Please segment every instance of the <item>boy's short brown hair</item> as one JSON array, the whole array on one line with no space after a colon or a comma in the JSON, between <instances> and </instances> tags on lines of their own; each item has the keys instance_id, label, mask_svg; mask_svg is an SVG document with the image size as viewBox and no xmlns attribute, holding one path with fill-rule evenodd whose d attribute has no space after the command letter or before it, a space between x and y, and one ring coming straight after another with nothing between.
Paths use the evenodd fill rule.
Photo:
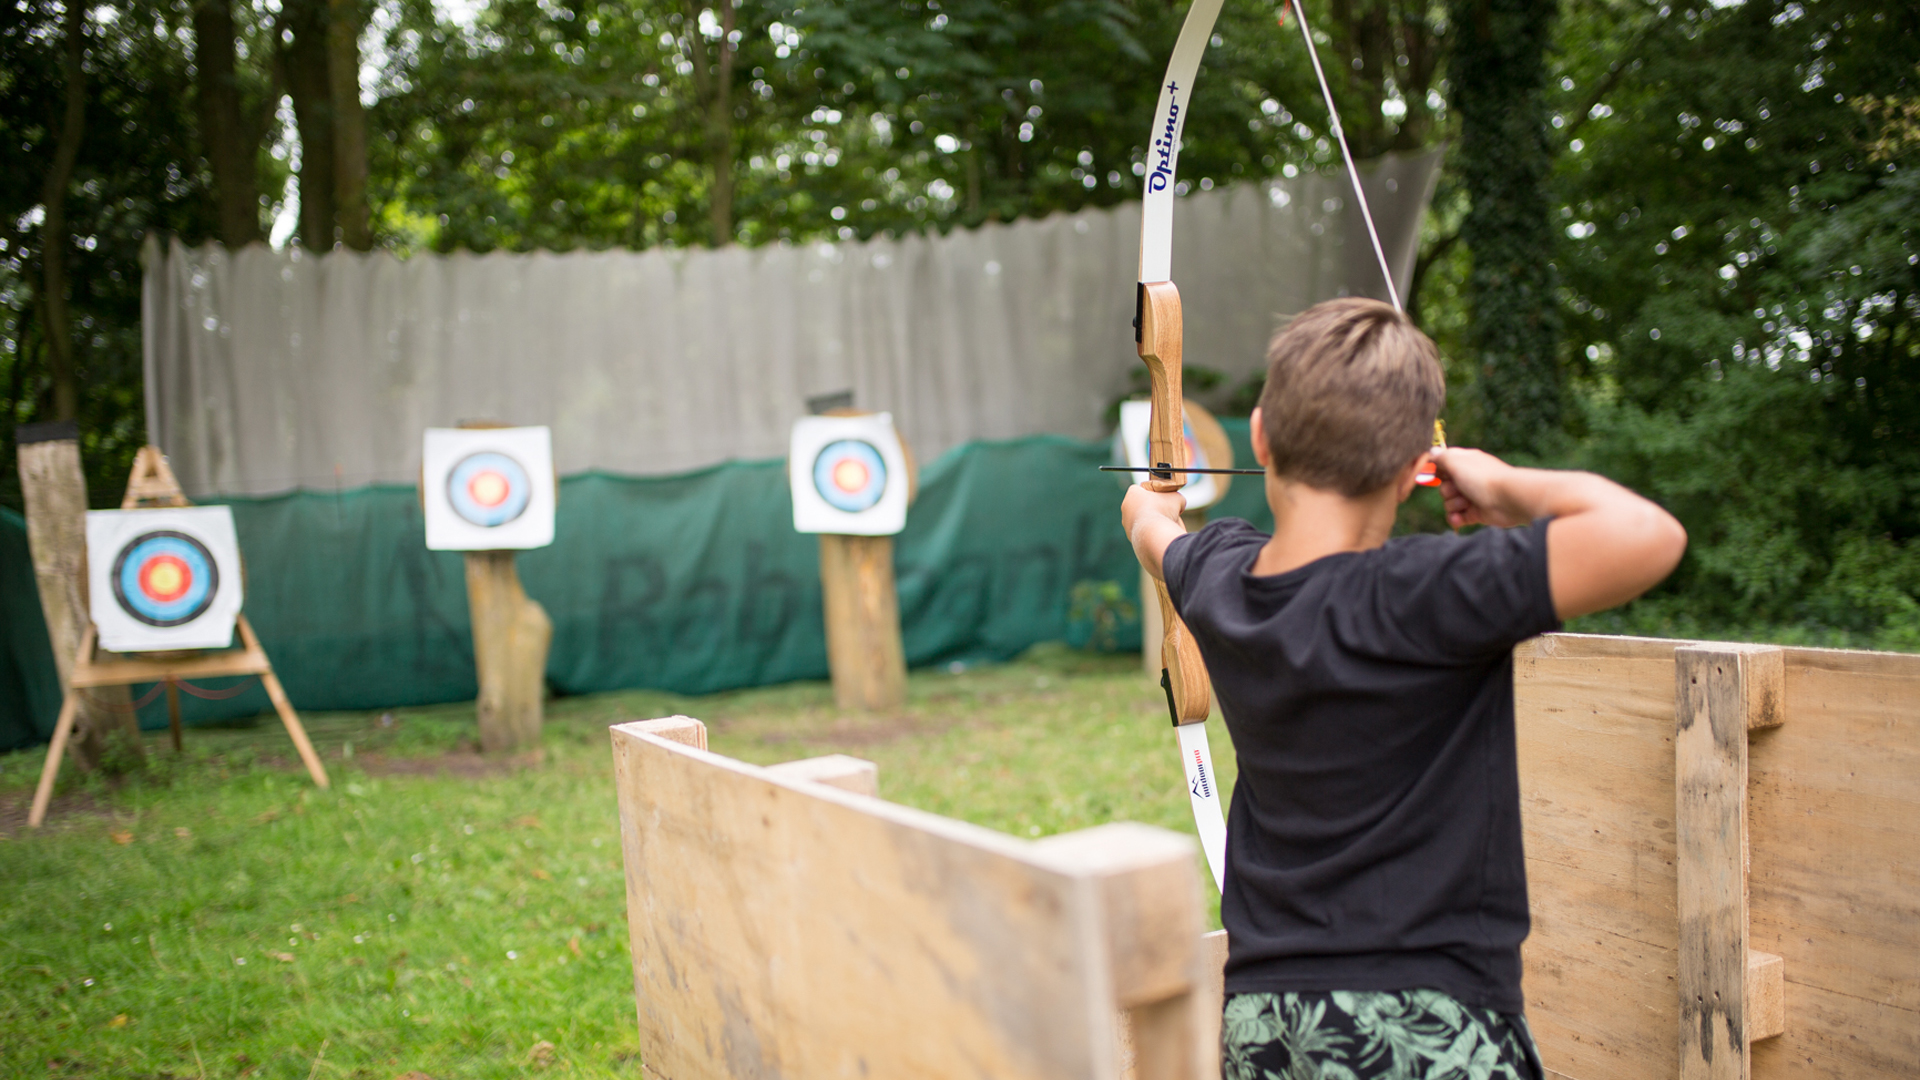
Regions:
<instances>
[{"instance_id":1,"label":"boy's short brown hair","mask_svg":"<svg viewBox=\"0 0 1920 1080\"><path fill-rule=\"evenodd\" d=\"M1434 421L1445 401L1445 384L1434 343L1401 313L1385 303L1365 298L1340 298L1313 306L1276 333L1268 349L1268 377L1260 399L1264 437L1278 475L1355 498L1391 484L1397 473L1431 445Z\"/></svg>"}]
</instances>

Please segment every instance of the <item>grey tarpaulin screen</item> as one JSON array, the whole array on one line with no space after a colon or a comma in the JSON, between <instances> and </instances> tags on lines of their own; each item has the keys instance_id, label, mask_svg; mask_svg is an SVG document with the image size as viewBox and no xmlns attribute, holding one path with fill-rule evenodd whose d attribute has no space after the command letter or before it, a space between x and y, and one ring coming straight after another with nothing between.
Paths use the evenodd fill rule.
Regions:
<instances>
[{"instance_id":1,"label":"grey tarpaulin screen","mask_svg":"<svg viewBox=\"0 0 1920 1080\"><path fill-rule=\"evenodd\" d=\"M672 474L733 459L779 458L806 396L851 387L860 406L891 411L923 461L970 441L1050 433L1090 440L1104 435L1102 413L1138 364L1130 332L1141 208L1129 205L899 240L756 248L418 256L151 246L144 287L147 426L191 496L243 495L414 482L424 428L480 417L551 426L560 473ZM1344 292L1383 294L1345 175L1338 172L1194 193L1181 202L1174 270L1184 295L1187 361L1241 377L1259 368L1263 346L1280 317ZM1399 287L1405 291L1441 153L1379 160L1365 179Z\"/></svg>"}]
</instances>

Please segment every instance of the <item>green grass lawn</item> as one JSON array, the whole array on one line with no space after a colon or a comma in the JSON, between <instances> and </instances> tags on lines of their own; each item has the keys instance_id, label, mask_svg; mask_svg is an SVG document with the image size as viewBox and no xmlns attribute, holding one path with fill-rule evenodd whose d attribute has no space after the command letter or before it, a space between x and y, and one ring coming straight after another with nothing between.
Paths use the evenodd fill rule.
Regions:
<instances>
[{"instance_id":1,"label":"green grass lawn","mask_svg":"<svg viewBox=\"0 0 1920 1080\"><path fill-rule=\"evenodd\" d=\"M184 756L175 758L163 736L149 742L150 768L115 786L66 775L46 829L25 830L25 808L45 755L40 750L0 756L0 870L8 894L0 919L0 1072L8 1076L349 1077L640 1076L607 725L680 712L708 722L712 750L762 764L841 751L878 762L883 797L1030 838L1126 818L1192 832L1184 785L1162 695L1136 660L1044 648L1015 664L911 676L909 707L880 719L837 714L825 684L801 684L691 699L642 690L551 701L539 760L499 761L475 753L472 705L305 716L334 780L330 793L311 788L276 720L237 730L190 730ZM1224 786L1230 790L1234 764L1222 725L1210 725Z\"/></svg>"}]
</instances>

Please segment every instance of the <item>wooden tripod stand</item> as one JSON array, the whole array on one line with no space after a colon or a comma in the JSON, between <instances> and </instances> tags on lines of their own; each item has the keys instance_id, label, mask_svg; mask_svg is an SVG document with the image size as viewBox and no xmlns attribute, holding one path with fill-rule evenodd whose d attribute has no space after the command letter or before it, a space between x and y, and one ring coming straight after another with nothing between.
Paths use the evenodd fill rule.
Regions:
<instances>
[{"instance_id":1,"label":"wooden tripod stand","mask_svg":"<svg viewBox=\"0 0 1920 1080\"><path fill-rule=\"evenodd\" d=\"M77 717L80 695L85 689L143 683L164 683L168 692L175 750L181 748L177 701L178 685L185 679L258 675L313 781L322 789L330 787L328 775L244 613L235 617L241 648L137 655L98 654L96 628L89 623L82 637L29 816L30 828L43 824L63 756ZM148 446L138 452L122 509L136 509L143 505L189 506L159 450Z\"/></svg>"}]
</instances>

